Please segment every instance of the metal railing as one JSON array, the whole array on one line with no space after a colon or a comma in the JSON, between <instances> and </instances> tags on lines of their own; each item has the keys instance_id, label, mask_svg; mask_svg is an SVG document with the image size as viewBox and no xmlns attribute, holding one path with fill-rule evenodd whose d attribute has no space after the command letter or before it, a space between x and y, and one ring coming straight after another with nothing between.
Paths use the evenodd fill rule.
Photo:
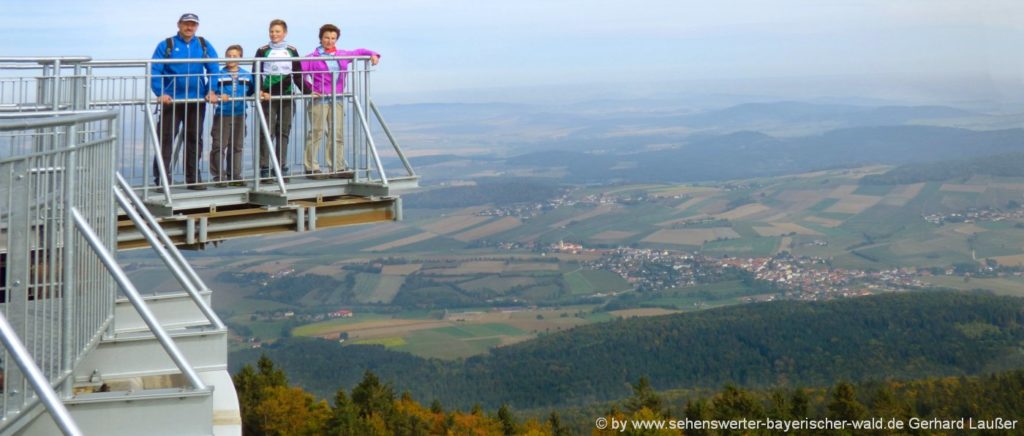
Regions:
<instances>
[{"instance_id":1,"label":"metal railing","mask_svg":"<svg viewBox=\"0 0 1024 436\"><path fill-rule=\"evenodd\" d=\"M64 58L44 61L25 58L0 58L0 112L71 109L111 109L118 112L122 121L118 135L122 140L116 159L118 170L145 201L172 205L175 194L190 186L221 187L228 182L252 192L260 191L286 193L292 177L308 181L306 171L319 169L324 175L314 175L314 179L333 177L336 183L361 183L388 186L397 176L389 173L384 158L394 158L403 165L393 171L400 178L416 178L415 173L371 98L371 77L373 70L368 56L322 57L316 60L349 62L344 77L344 92L335 92L335 87L322 94L314 95L302 85L291 91L262 100L260 92L211 104L204 100L201 92L189 93L192 98L175 100L178 104L164 105L153 91L151 68L154 64L215 63L222 68L226 61L235 61L251 73L257 88L268 76L260 73L267 58L135 60L96 61L85 58ZM211 148L215 137L229 138L238 131L214 123L216 108L240 101L245 105L245 116L240 157L222 151L215 166L211 166ZM311 109L321 103L336 107L337 117L328 116L326 134L319 138L311 138ZM202 128L192 131L165 128L161 123L172 119L202 115ZM344 168L333 168L328 151L335 131L342 133ZM188 83L190 78L208 81L213 76L204 75L160 76ZM390 147L379 151L373 134L383 132ZM235 159L241 162L240 174L224 174ZM311 82L316 72L298 73L302 82ZM171 148L169 162L164 162L161 147ZM188 174L185 166L195 159L196 171ZM306 149L315 151L307 161ZM296 58L289 61L311 60L315 58ZM291 116L280 108L292 108ZM266 155L261 165L260 154Z\"/></svg>"},{"instance_id":2,"label":"metal railing","mask_svg":"<svg viewBox=\"0 0 1024 436\"><path fill-rule=\"evenodd\" d=\"M116 111L78 111L61 113L45 112L0 114L0 294L2 298L0 312L16 336L6 338L2 356L3 382L0 391L0 432L42 399L57 421L63 419L61 414L53 412L53 392L66 397L71 394L74 368L112 326L116 291L112 277L72 223L72 212L77 211L84 223L93 229L99 242L110 249L116 247L116 217L112 190L115 160L114 153L118 128ZM17 342L21 342L33 361L24 362L25 357L17 354ZM40 376L54 391L40 392L35 376ZM23 371L33 364L40 372Z\"/></svg>"}]
</instances>

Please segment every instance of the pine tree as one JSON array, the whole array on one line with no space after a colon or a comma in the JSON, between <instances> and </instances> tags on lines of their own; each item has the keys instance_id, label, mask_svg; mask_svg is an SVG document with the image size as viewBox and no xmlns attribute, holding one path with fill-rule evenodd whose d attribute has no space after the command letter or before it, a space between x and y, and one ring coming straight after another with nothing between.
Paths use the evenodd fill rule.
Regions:
<instances>
[{"instance_id":1,"label":"pine tree","mask_svg":"<svg viewBox=\"0 0 1024 436\"><path fill-rule=\"evenodd\" d=\"M360 417L364 418L374 415L379 415L383 418L389 417L391 414L395 397L394 391L390 385L382 383L376 375L370 370L366 370L363 379L352 391L351 397Z\"/></svg>"},{"instance_id":2,"label":"pine tree","mask_svg":"<svg viewBox=\"0 0 1024 436\"><path fill-rule=\"evenodd\" d=\"M632 386L634 395L626 401L625 407L631 413L635 413L641 409L646 408L660 415L664 415L664 403L662 399L651 386L646 376L641 376L637 384Z\"/></svg>"},{"instance_id":3,"label":"pine tree","mask_svg":"<svg viewBox=\"0 0 1024 436\"><path fill-rule=\"evenodd\" d=\"M344 388L339 388L335 395L334 405L331 418L328 425L330 434L335 435L347 435L358 434L359 425L358 414L355 406L346 394Z\"/></svg>"},{"instance_id":4,"label":"pine tree","mask_svg":"<svg viewBox=\"0 0 1024 436\"><path fill-rule=\"evenodd\" d=\"M561 422L561 418L557 412L553 411L549 416L548 423L551 430L553 436L569 436L572 434L571 430L567 427Z\"/></svg>"},{"instance_id":5,"label":"pine tree","mask_svg":"<svg viewBox=\"0 0 1024 436\"><path fill-rule=\"evenodd\" d=\"M498 420L501 422L503 434L506 436L512 436L516 434L516 424L514 416L506 404L502 404L497 413Z\"/></svg>"},{"instance_id":6,"label":"pine tree","mask_svg":"<svg viewBox=\"0 0 1024 436\"><path fill-rule=\"evenodd\" d=\"M763 410L760 404L748 392L738 388L733 385L728 384L721 393L716 396L712 401L713 416L717 419L757 419L764 416Z\"/></svg>"},{"instance_id":7,"label":"pine tree","mask_svg":"<svg viewBox=\"0 0 1024 436\"><path fill-rule=\"evenodd\" d=\"M857 401L854 386L847 382L839 382L832 390L831 400L827 406L829 417L833 419L858 420L864 419L867 415L867 410L861 403Z\"/></svg>"}]
</instances>

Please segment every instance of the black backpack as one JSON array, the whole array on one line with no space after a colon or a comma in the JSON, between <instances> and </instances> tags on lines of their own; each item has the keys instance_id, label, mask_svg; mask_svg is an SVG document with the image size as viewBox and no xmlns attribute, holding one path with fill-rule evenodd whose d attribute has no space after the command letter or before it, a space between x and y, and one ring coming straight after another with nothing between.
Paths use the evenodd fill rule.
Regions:
<instances>
[{"instance_id":1,"label":"black backpack","mask_svg":"<svg viewBox=\"0 0 1024 436\"><path fill-rule=\"evenodd\" d=\"M174 44L173 37L169 37L164 41L166 46L164 55L165 59L169 59L173 50ZM204 38L200 36L197 36L202 48L202 58L208 58L208 51L207 44Z\"/></svg>"}]
</instances>

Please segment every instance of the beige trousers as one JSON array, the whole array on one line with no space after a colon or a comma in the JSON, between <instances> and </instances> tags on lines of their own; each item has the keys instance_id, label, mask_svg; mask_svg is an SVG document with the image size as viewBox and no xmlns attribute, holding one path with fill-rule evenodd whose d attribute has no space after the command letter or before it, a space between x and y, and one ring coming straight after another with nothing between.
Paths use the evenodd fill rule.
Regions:
<instances>
[{"instance_id":1,"label":"beige trousers","mask_svg":"<svg viewBox=\"0 0 1024 436\"><path fill-rule=\"evenodd\" d=\"M326 135L328 143L325 150L327 165L334 171L341 171L346 169L344 154L344 104L339 101L334 103L326 103L314 102L308 105L307 116L310 121L310 131L306 137L304 164L306 171L315 171L320 169L318 158L321 143ZM334 119L333 126L331 122L332 114ZM333 142L331 139L332 133L333 128Z\"/></svg>"}]
</instances>

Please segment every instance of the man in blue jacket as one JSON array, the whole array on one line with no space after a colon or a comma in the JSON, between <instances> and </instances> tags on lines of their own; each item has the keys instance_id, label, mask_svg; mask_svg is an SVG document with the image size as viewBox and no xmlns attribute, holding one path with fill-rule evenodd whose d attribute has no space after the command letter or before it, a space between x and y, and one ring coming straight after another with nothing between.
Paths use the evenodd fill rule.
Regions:
<instances>
[{"instance_id":1,"label":"man in blue jacket","mask_svg":"<svg viewBox=\"0 0 1024 436\"><path fill-rule=\"evenodd\" d=\"M198 160L202 153L202 136L205 111L204 96L208 102L216 101L216 96L208 85L206 75L219 72L217 62L176 63L153 63L151 67L151 86L161 105L160 125L159 129L162 160L169 179L173 184L173 174L170 167L175 135L180 132L184 134L185 179L189 189L204 190L205 186L196 184L202 182L198 167ZM177 24L179 33L157 44L152 59L193 59L218 58L217 53L211 44L203 38L195 35L200 21L196 14L186 13L181 16ZM154 159L154 178L159 185L158 161Z\"/></svg>"}]
</instances>

